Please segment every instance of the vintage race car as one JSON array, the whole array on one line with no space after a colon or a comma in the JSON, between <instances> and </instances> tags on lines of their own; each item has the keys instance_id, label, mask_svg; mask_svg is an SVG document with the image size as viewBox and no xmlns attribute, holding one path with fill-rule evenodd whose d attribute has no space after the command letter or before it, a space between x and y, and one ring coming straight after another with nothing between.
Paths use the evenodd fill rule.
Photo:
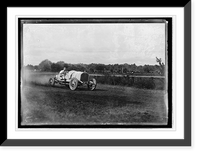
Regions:
<instances>
[{"instance_id":1,"label":"vintage race car","mask_svg":"<svg viewBox=\"0 0 200 155\"><path fill-rule=\"evenodd\" d=\"M54 84L69 85L70 90L76 90L77 87L83 85L87 85L88 89L91 90L95 90L95 89L97 85L97 83L95 79L93 78L89 80L89 74L86 72L84 72L72 70L68 72L67 72L65 76L61 77L63 76L59 74L54 77L49 79L49 84L52 86L56 85Z\"/></svg>"}]
</instances>

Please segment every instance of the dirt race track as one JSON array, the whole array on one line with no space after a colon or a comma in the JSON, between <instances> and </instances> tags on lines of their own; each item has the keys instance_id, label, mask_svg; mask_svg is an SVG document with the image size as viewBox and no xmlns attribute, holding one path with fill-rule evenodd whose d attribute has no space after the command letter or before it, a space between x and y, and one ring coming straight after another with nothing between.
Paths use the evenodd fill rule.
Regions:
<instances>
[{"instance_id":1,"label":"dirt race track","mask_svg":"<svg viewBox=\"0 0 200 155\"><path fill-rule=\"evenodd\" d=\"M165 125L167 122L167 118L165 98L165 92L160 90L152 90L138 89L129 87L117 86L98 84L96 91L90 91L85 87L80 87L75 91L71 91L67 86L61 86L57 85L53 87L47 85L37 84L27 84L21 88L21 119L22 117L21 125L84 125L88 124L92 125L109 124L131 124L135 125L142 124L154 124Z\"/></svg>"}]
</instances>

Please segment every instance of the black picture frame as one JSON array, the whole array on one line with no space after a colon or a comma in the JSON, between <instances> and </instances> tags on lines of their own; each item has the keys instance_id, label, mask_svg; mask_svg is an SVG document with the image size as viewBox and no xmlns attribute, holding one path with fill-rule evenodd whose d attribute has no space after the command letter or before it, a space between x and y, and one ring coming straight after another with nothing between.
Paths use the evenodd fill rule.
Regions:
<instances>
[{"instance_id":1,"label":"black picture frame","mask_svg":"<svg viewBox=\"0 0 200 155\"><path fill-rule=\"evenodd\" d=\"M179 2L182 4L174 5L170 3L159 5L159 4L155 7L180 7L184 8L184 139L7 139L7 102L2 105L1 111L1 115L4 120L1 127L3 129L1 133L1 138L0 142L1 146L191 146L191 0L186 2ZM147 6L140 4L134 7L144 6L142 7L150 7L153 5ZM5 85L6 89L5 101L7 101L6 97L7 95L7 88ZM5 77L7 82L7 77ZM7 65L7 61L5 64ZM7 74L7 69L6 72Z\"/></svg>"}]
</instances>

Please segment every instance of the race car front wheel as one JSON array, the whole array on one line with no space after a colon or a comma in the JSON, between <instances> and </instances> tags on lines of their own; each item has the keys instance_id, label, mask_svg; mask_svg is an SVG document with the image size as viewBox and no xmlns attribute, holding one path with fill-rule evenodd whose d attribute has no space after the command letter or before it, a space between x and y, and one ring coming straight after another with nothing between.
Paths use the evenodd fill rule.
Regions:
<instances>
[{"instance_id":1,"label":"race car front wheel","mask_svg":"<svg viewBox=\"0 0 200 155\"><path fill-rule=\"evenodd\" d=\"M96 79L93 78L93 79L89 81L88 85L88 89L93 91L93 89L94 91L97 85Z\"/></svg>"},{"instance_id":2,"label":"race car front wheel","mask_svg":"<svg viewBox=\"0 0 200 155\"><path fill-rule=\"evenodd\" d=\"M78 86L78 80L76 78L72 78L69 83L69 88L72 90L76 90L76 89Z\"/></svg>"}]
</instances>

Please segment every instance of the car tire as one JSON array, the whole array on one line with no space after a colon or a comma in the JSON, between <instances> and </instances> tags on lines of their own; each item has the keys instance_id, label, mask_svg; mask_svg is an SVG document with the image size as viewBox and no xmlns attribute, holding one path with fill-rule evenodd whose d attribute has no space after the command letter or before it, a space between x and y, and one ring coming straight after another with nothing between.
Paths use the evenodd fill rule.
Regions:
<instances>
[{"instance_id":1,"label":"car tire","mask_svg":"<svg viewBox=\"0 0 200 155\"><path fill-rule=\"evenodd\" d=\"M56 85L55 84L55 82L54 78L50 78L49 80L49 84L52 86Z\"/></svg>"},{"instance_id":2,"label":"car tire","mask_svg":"<svg viewBox=\"0 0 200 155\"><path fill-rule=\"evenodd\" d=\"M88 84L88 89L92 91L96 89L97 84L96 79L94 79L94 78L90 80Z\"/></svg>"},{"instance_id":3,"label":"car tire","mask_svg":"<svg viewBox=\"0 0 200 155\"><path fill-rule=\"evenodd\" d=\"M69 83L69 88L72 90L76 90L76 89L78 86L78 80L76 78L72 78Z\"/></svg>"}]
</instances>

